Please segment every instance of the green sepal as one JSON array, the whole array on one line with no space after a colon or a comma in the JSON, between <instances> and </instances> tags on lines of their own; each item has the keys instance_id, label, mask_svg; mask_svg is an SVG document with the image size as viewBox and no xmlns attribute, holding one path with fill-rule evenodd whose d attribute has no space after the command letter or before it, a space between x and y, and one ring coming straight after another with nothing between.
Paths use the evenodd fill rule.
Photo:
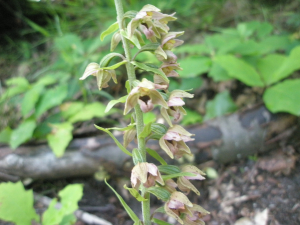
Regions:
<instances>
[{"instance_id":1,"label":"green sepal","mask_svg":"<svg viewBox=\"0 0 300 225\"><path fill-rule=\"evenodd\" d=\"M159 225L171 225L171 224L164 221L160 220L156 218L153 218L152 221L153 222Z\"/></svg>"},{"instance_id":2,"label":"green sepal","mask_svg":"<svg viewBox=\"0 0 300 225\"><path fill-rule=\"evenodd\" d=\"M169 80L163 71L155 68L153 68L143 63L140 63L135 61L131 61L130 63L143 70L150 72L152 72L160 76L165 82L169 83Z\"/></svg>"},{"instance_id":3,"label":"green sepal","mask_svg":"<svg viewBox=\"0 0 300 225\"><path fill-rule=\"evenodd\" d=\"M124 37L129 40L139 49L141 49L141 47L140 43L138 39L135 35L130 36L132 37L128 36L128 35L124 30L120 30L120 34Z\"/></svg>"},{"instance_id":4,"label":"green sepal","mask_svg":"<svg viewBox=\"0 0 300 225\"><path fill-rule=\"evenodd\" d=\"M149 123L145 125L142 131L139 135L138 138L146 138L151 132L151 128L152 122L149 122Z\"/></svg>"},{"instance_id":5,"label":"green sepal","mask_svg":"<svg viewBox=\"0 0 300 225\"><path fill-rule=\"evenodd\" d=\"M163 165L167 165L166 161L159 155L156 151L149 148L146 148L147 153L158 161Z\"/></svg>"},{"instance_id":6,"label":"green sepal","mask_svg":"<svg viewBox=\"0 0 300 225\"><path fill-rule=\"evenodd\" d=\"M100 38L102 42L106 36L116 31L116 29L117 31L119 27L118 22L116 22L114 23L107 28L106 30L101 33Z\"/></svg>"},{"instance_id":7,"label":"green sepal","mask_svg":"<svg viewBox=\"0 0 300 225\"><path fill-rule=\"evenodd\" d=\"M108 67L103 67L99 69L103 69L108 70L113 70L117 68L126 63L128 62L125 60L124 60L120 62Z\"/></svg>"},{"instance_id":8,"label":"green sepal","mask_svg":"<svg viewBox=\"0 0 300 225\"><path fill-rule=\"evenodd\" d=\"M151 131L152 131L156 134L157 134L161 136L165 135L168 129L167 128L164 124L156 123L152 123L151 126Z\"/></svg>"},{"instance_id":9,"label":"green sepal","mask_svg":"<svg viewBox=\"0 0 300 225\"><path fill-rule=\"evenodd\" d=\"M165 189L161 187L154 187L154 186L149 188L148 187L147 192L149 192L154 195L159 199L163 200L164 201L168 201L170 197L171 194Z\"/></svg>"},{"instance_id":10,"label":"green sepal","mask_svg":"<svg viewBox=\"0 0 300 225\"><path fill-rule=\"evenodd\" d=\"M131 195L139 201L141 202L142 201L148 201L148 199L143 198L136 189L132 188L128 188L126 185L126 183L123 187L130 192Z\"/></svg>"},{"instance_id":11,"label":"green sepal","mask_svg":"<svg viewBox=\"0 0 300 225\"><path fill-rule=\"evenodd\" d=\"M119 57L123 59L124 59L124 56L118 53L110 53L108 54L102 58L102 59L99 64L99 67L102 68L107 66L114 57Z\"/></svg>"},{"instance_id":12,"label":"green sepal","mask_svg":"<svg viewBox=\"0 0 300 225\"><path fill-rule=\"evenodd\" d=\"M140 221L138 217L127 204L121 196L107 183L106 179L104 179L104 181L109 188L113 191L123 206L126 211L130 217L135 223L139 224Z\"/></svg>"},{"instance_id":13,"label":"green sepal","mask_svg":"<svg viewBox=\"0 0 300 225\"><path fill-rule=\"evenodd\" d=\"M163 180L166 180L175 178L185 176L190 176L188 177L196 176L196 174L188 172L180 172L182 173L178 173L167 175L162 175Z\"/></svg>"},{"instance_id":14,"label":"green sepal","mask_svg":"<svg viewBox=\"0 0 300 225\"><path fill-rule=\"evenodd\" d=\"M118 103L125 103L128 95L124 96L116 100L111 100L107 105L106 110L105 108L105 113L109 112L112 108L112 107Z\"/></svg>"},{"instance_id":15,"label":"green sepal","mask_svg":"<svg viewBox=\"0 0 300 225\"><path fill-rule=\"evenodd\" d=\"M107 133L115 142L120 149L126 154L130 156L132 156L132 154L119 142L109 130L110 129L107 129L100 127L96 125L94 125L96 128Z\"/></svg>"},{"instance_id":16,"label":"green sepal","mask_svg":"<svg viewBox=\"0 0 300 225\"><path fill-rule=\"evenodd\" d=\"M160 165L162 166L158 166L159 171L162 173L169 174L173 174L180 173L181 171L179 167L174 165Z\"/></svg>"},{"instance_id":17,"label":"green sepal","mask_svg":"<svg viewBox=\"0 0 300 225\"><path fill-rule=\"evenodd\" d=\"M134 148L132 152L132 156L134 164L137 165L137 164L145 161L143 158L143 156L142 156L140 151L136 148Z\"/></svg>"}]
</instances>

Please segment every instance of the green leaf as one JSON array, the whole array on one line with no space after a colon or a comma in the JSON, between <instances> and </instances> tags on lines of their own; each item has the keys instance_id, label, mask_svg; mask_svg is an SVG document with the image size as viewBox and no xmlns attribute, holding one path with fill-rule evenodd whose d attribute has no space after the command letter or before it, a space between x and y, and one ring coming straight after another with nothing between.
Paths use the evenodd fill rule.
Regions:
<instances>
[{"instance_id":1,"label":"green leaf","mask_svg":"<svg viewBox=\"0 0 300 225\"><path fill-rule=\"evenodd\" d=\"M121 203L126 211L130 217L135 223L139 223L139 218L137 216L132 210L126 203L120 195L107 183L106 179L104 180L106 184L115 194L118 198Z\"/></svg>"},{"instance_id":2,"label":"green leaf","mask_svg":"<svg viewBox=\"0 0 300 225\"><path fill-rule=\"evenodd\" d=\"M120 149L126 154L130 156L132 156L132 154L120 143L108 129L103 128L96 125L94 125L96 128L107 133L115 142Z\"/></svg>"},{"instance_id":3,"label":"green leaf","mask_svg":"<svg viewBox=\"0 0 300 225\"><path fill-rule=\"evenodd\" d=\"M105 113L109 112L113 106L117 104L118 103L125 103L128 96L127 94L126 96L124 96L116 100L111 100L107 105L105 111Z\"/></svg>"},{"instance_id":4,"label":"green leaf","mask_svg":"<svg viewBox=\"0 0 300 225\"><path fill-rule=\"evenodd\" d=\"M211 59L207 57L194 56L190 56L180 61L180 67L184 68L183 69L183 70L179 72L182 78L190 78L195 77L208 72L211 66Z\"/></svg>"},{"instance_id":5,"label":"green leaf","mask_svg":"<svg viewBox=\"0 0 300 225\"><path fill-rule=\"evenodd\" d=\"M258 71L259 71L266 84L266 85L270 85L280 80L280 77L279 80L277 76L277 79L274 75L282 66L285 62L287 58L283 55L275 54L270 54L265 57L259 60L257 64Z\"/></svg>"},{"instance_id":6,"label":"green leaf","mask_svg":"<svg viewBox=\"0 0 300 225\"><path fill-rule=\"evenodd\" d=\"M172 174L180 173L181 171L179 167L174 165L160 165L162 166L158 166L158 168L161 173Z\"/></svg>"},{"instance_id":7,"label":"green leaf","mask_svg":"<svg viewBox=\"0 0 300 225\"><path fill-rule=\"evenodd\" d=\"M0 143L2 143L9 144L11 136L12 131L10 127L7 127L1 131L0 134Z\"/></svg>"},{"instance_id":8,"label":"green leaf","mask_svg":"<svg viewBox=\"0 0 300 225\"><path fill-rule=\"evenodd\" d=\"M107 28L106 30L101 33L100 38L102 42L106 36L118 30L119 28L118 22L116 22L114 23Z\"/></svg>"},{"instance_id":9,"label":"green leaf","mask_svg":"<svg viewBox=\"0 0 300 225\"><path fill-rule=\"evenodd\" d=\"M151 124L154 122L151 122L147 123L144 127L142 131L139 135L138 138L146 138L151 132Z\"/></svg>"},{"instance_id":10,"label":"green leaf","mask_svg":"<svg viewBox=\"0 0 300 225\"><path fill-rule=\"evenodd\" d=\"M157 224L160 225L173 225L171 224L166 222L158 219L157 218L153 218L152 221Z\"/></svg>"},{"instance_id":11,"label":"green leaf","mask_svg":"<svg viewBox=\"0 0 300 225\"><path fill-rule=\"evenodd\" d=\"M23 122L19 125L19 127L11 132L10 141L10 146L12 149L16 149L18 146L27 141L32 137L34 130L36 127L37 126L35 121L31 119Z\"/></svg>"},{"instance_id":12,"label":"green leaf","mask_svg":"<svg viewBox=\"0 0 300 225\"><path fill-rule=\"evenodd\" d=\"M147 153L158 161L163 165L167 165L166 161L159 155L156 151L149 148L146 148Z\"/></svg>"},{"instance_id":13,"label":"green leaf","mask_svg":"<svg viewBox=\"0 0 300 225\"><path fill-rule=\"evenodd\" d=\"M42 114L53 107L57 106L63 102L63 101L66 97L68 93L68 86L66 85L62 85L52 89L51 90L47 90L41 97L37 104L35 114L36 118L37 117L41 116Z\"/></svg>"},{"instance_id":14,"label":"green leaf","mask_svg":"<svg viewBox=\"0 0 300 225\"><path fill-rule=\"evenodd\" d=\"M56 157L61 157L64 153L65 150L72 139L73 138L72 133L73 127L71 123L66 122L66 123L56 124L52 124L51 123L52 131L51 133L47 135L47 139L48 143Z\"/></svg>"},{"instance_id":15,"label":"green leaf","mask_svg":"<svg viewBox=\"0 0 300 225\"><path fill-rule=\"evenodd\" d=\"M37 215L33 206L33 194L32 190L26 191L23 186L20 181L16 183L7 182L9 183L0 183L0 219L11 222L15 223L17 225L31 225L34 219L37 223L39 220L39 216Z\"/></svg>"},{"instance_id":16,"label":"green leaf","mask_svg":"<svg viewBox=\"0 0 300 225\"><path fill-rule=\"evenodd\" d=\"M227 90L216 95L216 97L212 100L207 102L206 107L206 114L204 118L204 120L207 120L212 118L221 116L226 114L229 113L235 112L237 109L237 107L231 98L229 93Z\"/></svg>"},{"instance_id":17,"label":"green leaf","mask_svg":"<svg viewBox=\"0 0 300 225\"><path fill-rule=\"evenodd\" d=\"M155 74L160 75L161 78L168 83L169 83L169 80L163 71L152 67L145 65L147 64L136 62L137 61L132 61L131 64L132 64L143 70L150 72L153 72Z\"/></svg>"},{"instance_id":18,"label":"green leaf","mask_svg":"<svg viewBox=\"0 0 300 225\"><path fill-rule=\"evenodd\" d=\"M287 112L295 115L298 116L300 115L300 106L299 102L300 90L300 79L294 79L290 80L286 80L281 83L278 84L271 87L266 90L263 96L263 99L267 107L270 111L274 113L281 112Z\"/></svg>"},{"instance_id":19,"label":"green leaf","mask_svg":"<svg viewBox=\"0 0 300 225\"><path fill-rule=\"evenodd\" d=\"M128 62L125 60L124 60L120 62L108 67L103 67L99 69L113 70L117 68L126 63Z\"/></svg>"},{"instance_id":20,"label":"green leaf","mask_svg":"<svg viewBox=\"0 0 300 225\"><path fill-rule=\"evenodd\" d=\"M52 200L48 208L43 215L43 225L49 225L58 224L62 222L67 222L62 220L66 220L66 215L67 217L73 212L78 209L78 201L82 198L83 194L83 186L80 184L70 184L62 190L58 194L61 200L61 208L57 210L56 206L57 200L55 199Z\"/></svg>"},{"instance_id":21,"label":"green leaf","mask_svg":"<svg viewBox=\"0 0 300 225\"><path fill-rule=\"evenodd\" d=\"M154 195L159 199L163 200L164 201L168 201L170 197L171 194L166 189L159 187L151 187L147 189L147 192L149 192Z\"/></svg>"},{"instance_id":22,"label":"green leaf","mask_svg":"<svg viewBox=\"0 0 300 225\"><path fill-rule=\"evenodd\" d=\"M99 64L100 68L105 67L107 66L114 57L121 57L119 58L124 59L124 56L118 53L110 53L108 54L102 58L102 59Z\"/></svg>"},{"instance_id":23,"label":"green leaf","mask_svg":"<svg viewBox=\"0 0 300 225\"><path fill-rule=\"evenodd\" d=\"M199 112L198 112L185 108L187 115L186 114L181 122L181 124L186 126L187 125L193 125L202 123L203 119Z\"/></svg>"},{"instance_id":24,"label":"green leaf","mask_svg":"<svg viewBox=\"0 0 300 225\"><path fill-rule=\"evenodd\" d=\"M146 162L145 161L141 153L141 151L140 151L136 148L135 147L132 151L132 155L133 161L135 165L142 162Z\"/></svg>"},{"instance_id":25,"label":"green leaf","mask_svg":"<svg viewBox=\"0 0 300 225\"><path fill-rule=\"evenodd\" d=\"M252 86L256 86L263 87L264 85L259 75L252 66L242 60L235 57L231 55L220 55L215 58L216 62L220 64L228 73L232 78L235 78L239 80L247 85Z\"/></svg>"},{"instance_id":26,"label":"green leaf","mask_svg":"<svg viewBox=\"0 0 300 225\"><path fill-rule=\"evenodd\" d=\"M181 173L176 173L168 175L162 175L163 180L166 180L175 178L185 176L189 176L193 177L191 176L197 176L193 173L185 172L179 172Z\"/></svg>"},{"instance_id":27,"label":"green leaf","mask_svg":"<svg viewBox=\"0 0 300 225\"><path fill-rule=\"evenodd\" d=\"M139 202L143 201L147 201L148 199L143 198L136 189L132 188L128 188L125 183L124 188L130 192L132 196L138 200Z\"/></svg>"},{"instance_id":28,"label":"green leaf","mask_svg":"<svg viewBox=\"0 0 300 225\"><path fill-rule=\"evenodd\" d=\"M100 117L98 118L104 117L109 114L106 114L105 111L105 105L101 103L97 102L93 103L91 103L86 105L77 113L69 118L68 122L74 123L80 121L86 121L91 119L94 117Z\"/></svg>"},{"instance_id":29,"label":"green leaf","mask_svg":"<svg viewBox=\"0 0 300 225\"><path fill-rule=\"evenodd\" d=\"M44 88L42 85L35 85L28 91L26 93L23 98L21 106L21 110L23 117L27 115L31 110L35 108L36 103L37 103L42 92Z\"/></svg>"}]
</instances>

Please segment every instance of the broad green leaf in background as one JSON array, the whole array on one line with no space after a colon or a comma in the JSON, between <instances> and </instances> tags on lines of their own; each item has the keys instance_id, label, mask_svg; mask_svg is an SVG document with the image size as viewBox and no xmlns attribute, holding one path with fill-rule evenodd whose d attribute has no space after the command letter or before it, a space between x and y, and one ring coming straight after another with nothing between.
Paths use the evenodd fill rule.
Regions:
<instances>
[{"instance_id":1,"label":"broad green leaf in background","mask_svg":"<svg viewBox=\"0 0 300 225\"><path fill-rule=\"evenodd\" d=\"M7 127L1 131L0 134L0 143L2 143L9 144L12 131L10 127Z\"/></svg>"},{"instance_id":2,"label":"broad green leaf in background","mask_svg":"<svg viewBox=\"0 0 300 225\"><path fill-rule=\"evenodd\" d=\"M118 103L125 103L128 95L124 96L116 100L111 100L107 105L105 111L105 113L109 112L112 107Z\"/></svg>"},{"instance_id":3,"label":"broad green leaf in background","mask_svg":"<svg viewBox=\"0 0 300 225\"><path fill-rule=\"evenodd\" d=\"M76 210L78 209L78 201L82 198L83 192L83 186L80 184L71 184L69 185L59 192L59 196L61 200L61 208L57 209L55 206L57 204L57 200L55 199L52 200L48 208L43 215L43 225L49 225L58 224L64 220L62 219L66 219L65 216L68 216ZM73 218L68 218L71 219Z\"/></svg>"},{"instance_id":4,"label":"broad green leaf in background","mask_svg":"<svg viewBox=\"0 0 300 225\"><path fill-rule=\"evenodd\" d=\"M214 60L211 68L208 74L209 77L212 77L215 82L226 81L232 79L229 75L228 72L215 61Z\"/></svg>"},{"instance_id":5,"label":"broad green leaf in background","mask_svg":"<svg viewBox=\"0 0 300 225\"><path fill-rule=\"evenodd\" d=\"M219 55L221 56L216 56L215 61L219 64L225 69L232 78L235 78L239 80L247 85L252 86L256 86L263 87L264 85L259 75L253 67L247 63L242 60L235 57L236 56L228 55Z\"/></svg>"},{"instance_id":6,"label":"broad green leaf in background","mask_svg":"<svg viewBox=\"0 0 300 225\"><path fill-rule=\"evenodd\" d=\"M53 107L57 106L63 102L63 101L66 97L68 93L68 86L66 85L61 85L57 87L46 91L41 97L37 104L35 114L36 118L37 117L41 116L42 114Z\"/></svg>"},{"instance_id":7,"label":"broad green leaf in background","mask_svg":"<svg viewBox=\"0 0 300 225\"><path fill-rule=\"evenodd\" d=\"M180 61L180 65L183 69L183 70L179 72L182 78L186 78L195 77L207 72L208 72L211 66L211 59L207 57L193 56L189 56L191 57L184 58L184 59Z\"/></svg>"},{"instance_id":8,"label":"broad green leaf in background","mask_svg":"<svg viewBox=\"0 0 300 225\"><path fill-rule=\"evenodd\" d=\"M92 119L94 117L101 117L99 118L109 115L105 113L105 105L101 103L97 102L93 103L91 103L84 106L80 111L69 118L69 122L74 123L80 121L84 121Z\"/></svg>"},{"instance_id":9,"label":"broad green leaf in background","mask_svg":"<svg viewBox=\"0 0 300 225\"><path fill-rule=\"evenodd\" d=\"M102 42L106 36L118 30L119 28L118 22L116 22L114 23L107 28L106 30L101 33L100 38Z\"/></svg>"},{"instance_id":10,"label":"broad green leaf in background","mask_svg":"<svg viewBox=\"0 0 300 225\"><path fill-rule=\"evenodd\" d=\"M200 124L203 120L202 116L198 112L185 108L187 115L184 116L182 121L181 122L182 125L189 125Z\"/></svg>"},{"instance_id":11,"label":"broad green leaf in background","mask_svg":"<svg viewBox=\"0 0 300 225\"><path fill-rule=\"evenodd\" d=\"M287 58L286 56L277 54L270 54L265 57L259 60L257 64L258 71L259 71L266 85L270 85L280 80L280 77L279 79L274 76L274 75L282 66L285 62Z\"/></svg>"},{"instance_id":12,"label":"broad green leaf in background","mask_svg":"<svg viewBox=\"0 0 300 225\"><path fill-rule=\"evenodd\" d=\"M36 129L36 124L35 120L29 119L30 120L26 120L19 125L18 128L14 129L11 134L10 139L10 146L12 149L16 149L18 146L27 141L32 137L35 127Z\"/></svg>"},{"instance_id":13,"label":"broad green leaf in background","mask_svg":"<svg viewBox=\"0 0 300 225\"><path fill-rule=\"evenodd\" d=\"M287 112L293 114L297 116L300 116L300 106L299 102L300 90L300 79L295 79L291 80L287 80L283 81L283 82L271 87L266 90L263 96L263 99L267 107L270 111L274 113L281 112Z\"/></svg>"},{"instance_id":14,"label":"broad green leaf in background","mask_svg":"<svg viewBox=\"0 0 300 225\"><path fill-rule=\"evenodd\" d=\"M39 221L39 216L37 215L33 206L33 194L32 190L25 191L23 185L20 181L16 183L7 182L9 183L0 183L0 219L11 222L15 223L17 225L31 225L33 220Z\"/></svg>"},{"instance_id":15,"label":"broad green leaf in background","mask_svg":"<svg viewBox=\"0 0 300 225\"><path fill-rule=\"evenodd\" d=\"M121 196L108 184L106 180L104 180L106 184L115 194L118 198L121 203L126 211L130 217L135 223L139 223L139 218L137 216L127 204Z\"/></svg>"},{"instance_id":16,"label":"broad green leaf in background","mask_svg":"<svg viewBox=\"0 0 300 225\"><path fill-rule=\"evenodd\" d=\"M72 139L73 138L72 133L73 127L71 123L65 122L67 123L55 124L51 124L52 130L52 132L51 133L47 135L47 139L48 143L56 157L61 157L64 153L65 150L69 143Z\"/></svg>"},{"instance_id":17,"label":"broad green leaf in background","mask_svg":"<svg viewBox=\"0 0 300 225\"><path fill-rule=\"evenodd\" d=\"M38 102L40 95L41 97L42 90L45 88L41 85L34 85L31 89L26 92L22 101L21 108L21 110L23 117L27 115L31 110L35 108L36 103Z\"/></svg>"},{"instance_id":18,"label":"broad green leaf in background","mask_svg":"<svg viewBox=\"0 0 300 225\"><path fill-rule=\"evenodd\" d=\"M206 107L206 113L204 119L205 120L212 119L210 118L218 117L224 115L228 113L231 113L237 110L237 107L231 98L229 93L227 90L216 95L214 99L210 101L207 102Z\"/></svg>"}]
</instances>

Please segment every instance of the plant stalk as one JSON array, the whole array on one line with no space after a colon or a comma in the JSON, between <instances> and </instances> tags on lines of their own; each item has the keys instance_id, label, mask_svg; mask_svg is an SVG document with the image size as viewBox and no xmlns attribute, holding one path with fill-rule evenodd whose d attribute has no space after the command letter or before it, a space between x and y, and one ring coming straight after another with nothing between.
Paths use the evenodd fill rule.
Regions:
<instances>
[{"instance_id":1,"label":"plant stalk","mask_svg":"<svg viewBox=\"0 0 300 225\"><path fill-rule=\"evenodd\" d=\"M140 108L138 104L133 108L135 109L136 121L136 125L138 141L138 148L142 156L144 162L146 162L146 154L145 139L143 138L139 138L139 136L143 130L144 128L143 113ZM130 63L132 59L129 42L127 39L122 36L121 36L124 49L126 58L128 62L126 63L126 67L129 81L131 88L133 87L133 83L136 79L135 71L134 66ZM149 193L145 193L145 189L143 186L142 191L142 195L146 195L144 196L147 197L148 201L142 201L142 209L143 219L144 225L151 225L150 214L150 195ZM119 26L120 30L124 30L123 20L122 20L124 13L124 12L121 0L114 0L117 13L117 19Z\"/></svg>"}]
</instances>

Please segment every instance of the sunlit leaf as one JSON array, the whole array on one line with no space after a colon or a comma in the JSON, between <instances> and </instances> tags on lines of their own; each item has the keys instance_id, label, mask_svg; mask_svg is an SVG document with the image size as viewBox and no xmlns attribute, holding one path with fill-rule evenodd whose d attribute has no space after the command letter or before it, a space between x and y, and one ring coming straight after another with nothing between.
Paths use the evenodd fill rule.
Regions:
<instances>
[{"instance_id":1,"label":"sunlit leaf","mask_svg":"<svg viewBox=\"0 0 300 225\"><path fill-rule=\"evenodd\" d=\"M33 194L32 190L25 191L23 185L20 181L16 183L7 182L9 183L0 183L0 219L11 222L15 223L17 225L31 225L33 220L39 221L39 216L37 215L33 206Z\"/></svg>"},{"instance_id":2,"label":"sunlit leaf","mask_svg":"<svg viewBox=\"0 0 300 225\"><path fill-rule=\"evenodd\" d=\"M63 155L66 148L72 139L73 138L72 133L73 128L72 124L65 122L67 123L55 124L51 124L52 130L52 132L51 133L47 135L47 140L49 145L53 151L53 153L57 156L55 157L60 157Z\"/></svg>"},{"instance_id":3,"label":"sunlit leaf","mask_svg":"<svg viewBox=\"0 0 300 225\"><path fill-rule=\"evenodd\" d=\"M21 123L17 128L12 131L10 138L10 145L12 149L16 149L18 146L27 141L32 137L35 127L36 129L36 124L35 120L30 119Z\"/></svg>"},{"instance_id":4,"label":"sunlit leaf","mask_svg":"<svg viewBox=\"0 0 300 225\"><path fill-rule=\"evenodd\" d=\"M295 115L298 116L300 115L300 106L299 102L300 90L300 79L294 79L290 80L286 80L281 83L278 84L271 87L266 90L263 96L263 99L267 107L270 111L274 113L281 112L287 112Z\"/></svg>"}]
</instances>

